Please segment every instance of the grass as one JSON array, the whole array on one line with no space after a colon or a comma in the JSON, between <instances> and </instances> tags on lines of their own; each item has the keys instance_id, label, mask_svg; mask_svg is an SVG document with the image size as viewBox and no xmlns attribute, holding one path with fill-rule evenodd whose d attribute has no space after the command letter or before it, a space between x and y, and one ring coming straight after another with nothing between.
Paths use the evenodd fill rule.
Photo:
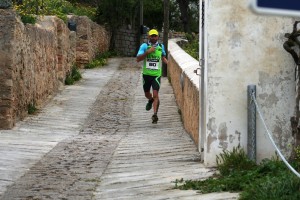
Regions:
<instances>
[{"instance_id":1,"label":"grass","mask_svg":"<svg viewBox=\"0 0 300 200\"><path fill-rule=\"evenodd\" d=\"M79 70L76 66L77 65L73 65L73 66L70 73L68 74L67 75L65 80L65 84L68 85L72 85L77 81L79 81L82 77L82 76Z\"/></svg>"},{"instance_id":2,"label":"grass","mask_svg":"<svg viewBox=\"0 0 300 200\"><path fill-rule=\"evenodd\" d=\"M106 52L97 54L95 58L89 63L84 66L85 69L90 69L103 66L107 64L107 60L110 56L111 57L118 55L117 52L109 51ZM77 81L79 81L82 77L82 76L79 70L76 65L73 65L73 66L70 73L66 75L65 84L68 85L72 85Z\"/></svg>"},{"instance_id":3,"label":"grass","mask_svg":"<svg viewBox=\"0 0 300 200\"><path fill-rule=\"evenodd\" d=\"M259 165L248 159L243 149L239 147L235 147L232 152L225 151L217 157L217 168L219 173L217 173L212 177L205 180L175 180L175 188L186 190L190 189L197 190L201 193L224 192L240 192L240 200L293 200L300 199L300 179L289 171L282 161L275 157L271 159L264 159Z\"/></svg>"},{"instance_id":4,"label":"grass","mask_svg":"<svg viewBox=\"0 0 300 200\"><path fill-rule=\"evenodd\" d=\"M29 103L27 107L28 111L28 114L33 114L38 110L35 105L35 103Z\"/></svg>"}]
</instances>

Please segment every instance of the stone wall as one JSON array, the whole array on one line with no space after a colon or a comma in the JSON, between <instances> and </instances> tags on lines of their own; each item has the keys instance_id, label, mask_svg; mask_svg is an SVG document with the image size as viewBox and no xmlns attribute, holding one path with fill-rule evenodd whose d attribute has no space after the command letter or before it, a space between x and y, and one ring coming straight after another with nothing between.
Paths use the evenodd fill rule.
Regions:
<instances>
[{"instance_id":1,"label":"stone wall","mask_svg":"<svg viewBox=\"0 0 300 200\"><path fill-rule=\"evenodd\" d=\"M28 115L28 105L31 104L38 108L42 106L50 95L55 94L58 90L60 85L63 85L67 74L70 73L71 67L75 64L83 65L91 60L97 52L102 52L107 51L109 47L110 35L101 27L97 25L85 17L76 17L77 27L77 33L69 30L67 26L62 20L52 16L45 16L39 19L35 25L24 25L14 11L9 9L0 9L0 129L9 129L13 127L17 121L21 120Z\"/></svg>"},{"instance_id":2,"label":"stone wall","mask_svg":"<svg viewBox=\"0 0 300 200\"><path fill-rule=\"evenodd\" d=\"M138 32L134 29L123 27L118 31L118 32L115 39L115 46L116 50L126 56L135 56L137 52L138 44L139 46L138 36Z\"/></svg>"},{"instance_id":3,"label":"stone wall","mask_svg":"<svg viewBox=\"0 0 300 200\"><path fill-rule=\"evenodd\" d=\"M88 17L84 16L68 16L69 21L77 23L76 24L76 63L82 67L86 64L89 63L92 58L94 58L97 53L102 53L109 50L110 39L111 35L110 32L106 31L104 27L100 26L96 23L90 20Z\"/></svg>"},{"instance_id":4,"label":"stone wall","mask_svg":"<svg viewBox=\"0 0 300 200\"><path fill-rule=\"evenodd\" d=\"M123 55L126 56L131 56L135 57L137 53L139 46L141 45L139 35L138 28L134 29L133 30L130 26L128 27L124 26L118 30L115 41L115 49ZM169 38L184 38L184 33L170 32L169 34ZM143 34L142 37L142 42L147 42L148 38L147 34ZM159 42L163 44L163 34L164 33L160 32Z\"/></svg>"},{"instance_id":5,"label":"stone wall","mask_svg":"<svg viewBox=\"0 0 300 200\"><path fill-rule=\"evenodd\" d=\"M1 9L4 8L2 9L10 8L12 5L12 0L0 0L0 7Z\"/></svg>"},{"instance_id":6,"label":"stone wall","mask_svg":"<svg viewBox=\"0 0 300 200\"><path fill-rule=\"evenodd\" d=\"M184 126L186 130L197 145L199 141L199 76L194 73L194 70L199 67L199 62L184 51L177 45L177 39L173 39L168 41L168 76L171 82L175 96L177 104L181 112L182 119Z\"/></svg>"}]
</instances>

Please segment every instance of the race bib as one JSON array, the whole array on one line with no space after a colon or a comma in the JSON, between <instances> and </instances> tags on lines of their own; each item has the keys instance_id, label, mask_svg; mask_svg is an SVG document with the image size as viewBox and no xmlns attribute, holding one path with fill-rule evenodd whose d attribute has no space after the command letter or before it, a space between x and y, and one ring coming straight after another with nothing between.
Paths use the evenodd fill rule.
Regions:
<instances>
[{"instance_id":1,"label":"race bib","mask_svg":"<svg viewBox=\"0 0 300 200\"><path fill-rule=\"evenodd\" d=\"M146 68L149 69L154 70L158 70L159 66L159 59L148 58L146 61Z\"/></svg>"}]
</instances>

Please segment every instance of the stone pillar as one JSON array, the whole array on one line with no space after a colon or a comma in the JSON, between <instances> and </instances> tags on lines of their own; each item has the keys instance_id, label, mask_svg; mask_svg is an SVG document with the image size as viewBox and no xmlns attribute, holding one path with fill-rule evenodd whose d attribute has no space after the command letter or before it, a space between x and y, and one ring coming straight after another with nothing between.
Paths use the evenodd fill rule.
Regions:
<instances>
[{"instance_id":1,"label":"stone pillar","mask_svg":"<svg viewBox=\"0 0 300 200\"><path fill-rule=\"evenodd\" d=\"M0 0L0 9L7 9L11 7L12 5L12 1L10 0Z\"/></svg>"}]
</instances>

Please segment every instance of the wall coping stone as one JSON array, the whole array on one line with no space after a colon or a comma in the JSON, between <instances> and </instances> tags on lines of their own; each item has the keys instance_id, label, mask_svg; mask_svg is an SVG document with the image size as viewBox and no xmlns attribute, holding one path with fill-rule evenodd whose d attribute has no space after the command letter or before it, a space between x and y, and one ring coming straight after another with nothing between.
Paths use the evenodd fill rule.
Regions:
<instances>
[{"instance_id":1,"label":"wall coping stone","mask_svg":"<svg viewBox=\"0 0 300 200\"><path fill-rule=\"evenodd\" d=\"M199 91L199 82L200 76L195 74L194 71L195 70L200 67L199 65L199 61L198 61L194 58L185 52L177 43L179 41L184 40L180 38L173 38L175 39L170 39L168 42L168 49L170 53L175 61L181 68L183 72L196 87Z\"/></svg>"}]
</instances>

